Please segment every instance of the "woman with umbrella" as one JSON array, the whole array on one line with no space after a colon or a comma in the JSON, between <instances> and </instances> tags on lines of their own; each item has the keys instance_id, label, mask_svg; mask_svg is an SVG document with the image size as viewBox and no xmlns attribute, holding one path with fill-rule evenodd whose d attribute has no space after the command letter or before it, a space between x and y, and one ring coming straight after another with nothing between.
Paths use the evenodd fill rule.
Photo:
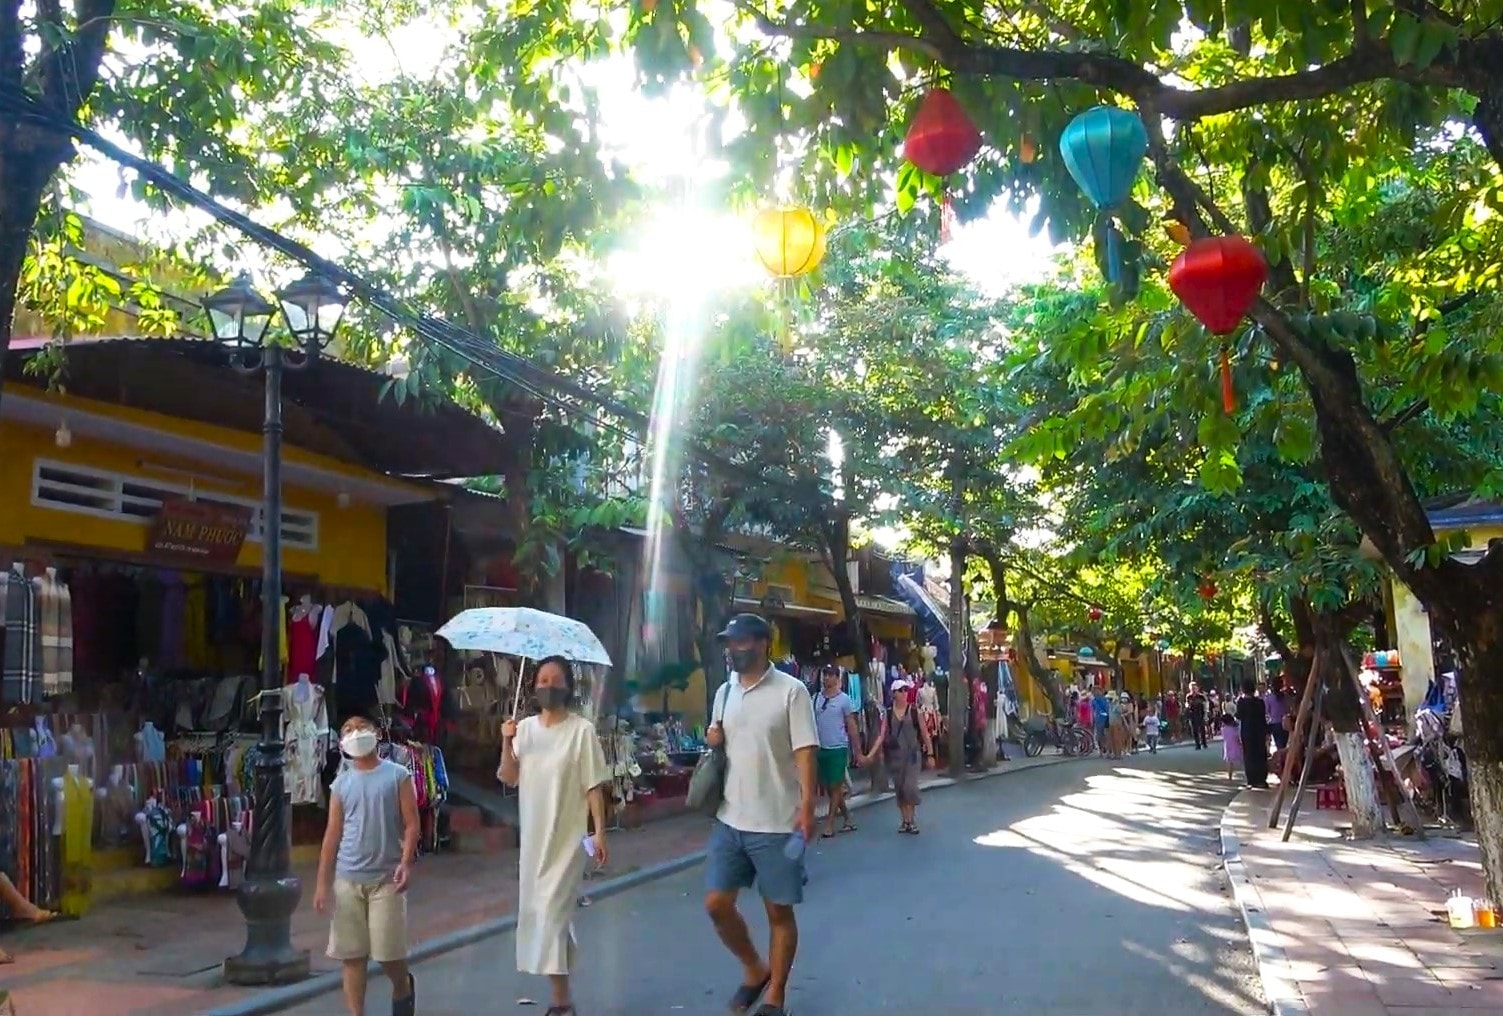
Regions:
<instances>
[{"instance_id":1,"label":"woman with umbrella","mask_svg":"<svg viewBox=\"0 0 1503 1016\"><path fill-rule=\"evenodd\" d=\"M604 785L611 778L592 722L568 710L575 693L575 677L571 663L560 655L544 658L535 669L536 700L541 713L518 722L514 718L503 725L502 757L497 777L520 791L520 895L517 913L516 952L519 972L549 977L552 995L548 1016L574 1016L569 976L578 955L572 923L588 853L599 866L607 862ZM589 821L593 821L594 835L587 837Z\"/></svg>"}]
</instances>

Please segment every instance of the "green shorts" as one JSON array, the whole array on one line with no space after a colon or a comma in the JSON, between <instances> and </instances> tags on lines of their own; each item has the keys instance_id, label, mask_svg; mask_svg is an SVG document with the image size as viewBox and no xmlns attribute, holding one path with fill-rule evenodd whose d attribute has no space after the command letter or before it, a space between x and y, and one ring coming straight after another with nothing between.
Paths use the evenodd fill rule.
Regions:
<instances>
[{"instance_id":1,"label":"green shorts","mask_svg":"<svg viewBox=\"0 0 1503 1016\"><path fill-rule=\"evenodd\" d=\"M849 750L846 746L836 748L819 748L817 758L817 772L819 785L828 788L843 785L846 778L849 760Z\"/></svg>"}]
</instances>

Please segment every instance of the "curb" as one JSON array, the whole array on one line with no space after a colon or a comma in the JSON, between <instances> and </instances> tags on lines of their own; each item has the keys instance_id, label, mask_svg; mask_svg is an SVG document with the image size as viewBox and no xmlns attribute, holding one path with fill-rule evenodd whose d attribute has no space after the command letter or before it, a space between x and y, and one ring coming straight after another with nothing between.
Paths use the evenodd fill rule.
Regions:
<instances>
[{"instance_id":1,"label":"curb","mask_svg":"<svg viewBox=\"0 0 1503 1016\"><path fill-rule=\"evenodd\" d=\"M1227 820L1232 804L1225 808L1219 828L1223 865L1248 934L1258 975L1272 1016L1305 1016L1312 1010L1290 974L1290 961L1269 921L1260 891L1250 878L1240 853L1240 841Z\"/></svg>"},{"instance_id":2,"label":"curb","mask_svg":"<svg viewBox=\"0 0 1503 1016\"><path fill-rule=\"evenodd\" d=\"M244 1000L208 1010L203 1016L266 1016L341 989L341 977L338 971L316 975L295 984L259 991ZM606 898L695 867L705 860L706 851L701 850L649 866L616 878L588 883L583 892L593 901ZM516 929L516 915L508 915L423 941L410 951L409 962L415 964ZM922 792L1048 767L1062 763L1082 761L1100 757L1094 754L1088 756L1060 756L1054 761L1013 768L1006 763L999 763L985 772L968 774L960 778L940 777L920 787ZM851 810L859 810L893 799L893 791L859 794L847 800ZM368 969L372 976L380 973L379 965L373 962ZM1160 753L1172 750L1176 745L1161 746Z\"/></svg>"}]
</instances>

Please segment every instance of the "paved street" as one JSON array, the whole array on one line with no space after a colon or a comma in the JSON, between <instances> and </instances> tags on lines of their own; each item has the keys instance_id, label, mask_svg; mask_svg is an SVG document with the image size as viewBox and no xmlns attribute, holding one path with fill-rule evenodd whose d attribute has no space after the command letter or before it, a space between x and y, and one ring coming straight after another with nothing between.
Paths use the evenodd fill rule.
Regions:
<instances>
[{"instance_id":1,"label":"paved street","mask_svg":"<svg viewBox=\"0 0 1503 1016\"><path fill-rule=\"evenodd\" d=\"M1216 828L1234 788L1218 770L1220 753L1177 751L1158 756L1046 767L927 794L920 812L921 837L897 836L890 803L857 813L860 832L818 844L811 854L809 900L800 910L802 947L789 1000L797 1016L923 1012L956 1016L1005 1013L1128 1014L1257 1013L1264 1009L1241 921L1233 911L1216 855ZM739 972L716 940L700 908L700 871L696 869L599 902L579 915L583 960L575 996L582 1016L720 1013ZM428 1015L511 1011L520 999L546 1000L546 984L513 972L513 939L507 934L419 965L420 1011ZM328 995L293 1011L336 1015L338 996ZM752 900L753 927L766 940L760 909ZM373 1012L384 1011L373 987Z\"/></svg>"}]
</instances>

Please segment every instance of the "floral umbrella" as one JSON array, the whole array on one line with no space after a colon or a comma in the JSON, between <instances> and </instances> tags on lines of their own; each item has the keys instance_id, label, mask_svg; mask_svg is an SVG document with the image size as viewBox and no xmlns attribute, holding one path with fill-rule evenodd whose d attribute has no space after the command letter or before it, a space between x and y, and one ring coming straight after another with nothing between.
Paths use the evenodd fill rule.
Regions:
<instances>
[{"instance_id":1,"label":"floral umbrella","mask_svg":"<svg viewBox=\"0 0 1503 1016\"><path fill-rule=\"evenodd\" d=\"M557 655L574 662L610 666L612 662L607 652L593 631L581 621L530 608L489 608L465 609L441 627L436 634L447 641L454 649L501 653L535 661Z\"/></svg>"}]
</instances>

